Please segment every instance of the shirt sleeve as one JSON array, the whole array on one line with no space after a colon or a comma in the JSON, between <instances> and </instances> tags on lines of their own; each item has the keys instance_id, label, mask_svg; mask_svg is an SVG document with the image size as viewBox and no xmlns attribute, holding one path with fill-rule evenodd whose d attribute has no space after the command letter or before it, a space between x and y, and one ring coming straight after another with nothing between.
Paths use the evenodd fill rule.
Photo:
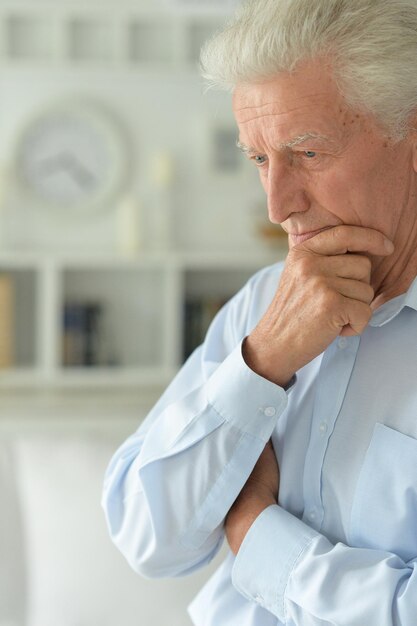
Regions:
<instances>
[{"instance_id":1,"label":"shirt sleeve","mask_svg":"<svg viewBox=\"0 0 417 626\"><path fill-rule=\"evenodd\" d=\"M148 577L184 575L209 562L220 548L224 537L224 519L251 472L287 404L287 391L259 376L248 368L242 357L241 343L248 329L248 305L253 302L254 278L219 314L212 325L203 346L193 354L137 432L130 437L113 456L106 473L102 501L111 537L133 568Z\"/></svg>"},{"instance_id":2,"label":"shirt sleeve","mask_svg":"<svg viewBox=\"0 0 417 626\"><path fill-rule=\"evenodd\" d=\"M236 589L247 598L260 604L284 623L296 626L342 625L359 626L415 626L417 613L417 559L407 563L393 553L380 550L350 547L341 543L334 545L322 535L277 505L272 505L263 511L253 523L243 541L234 563L232 573L232 580Z\"/></svg>"}]
</instances>

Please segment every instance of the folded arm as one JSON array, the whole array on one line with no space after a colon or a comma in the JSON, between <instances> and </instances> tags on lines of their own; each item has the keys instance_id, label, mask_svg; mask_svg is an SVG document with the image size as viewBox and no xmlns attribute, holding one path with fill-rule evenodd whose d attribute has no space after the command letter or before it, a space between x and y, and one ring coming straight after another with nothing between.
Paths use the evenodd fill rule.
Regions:
<instances>
[{"instance_id":1,"label":"folded arm","mask_svg":"<svg viewBox=\"0 0 417 626\"><path fill-rule=\"evenodd\" d=\"M287 392L249 369L242 356L241 343L251 316L241 316L247 302L252 302L250 283L217 317L203 346L194 353L137 432L128 439L114 455L106 474L102 501L111 537L135 570L148 577L171 576L187 574L209 562L219 550L224 538L224 520L255 465L287 404Z\"/></svg>"},{"instance_id":2,"label":"folded arm","mask_svg":"<svg viewBox=\"0 0 417 626\"><path fill-rule=\"evenodd\" d=\"M226 534L233 552L237 554L232 573L233 584L240 593L268 610L283 622L301 626L317 626L325 624L359 626L415 626L417 617L417 557L406 563L396 554L382 550L360 548L339 543L334 545L328 539L276 504L272 478L279 482L279 475L274 468L271 445L263 453L227 517ZM270 477L269 483L265 485L265 475ZM260 476L262 487L257 489Z\"/></svg>"}]
</instances>

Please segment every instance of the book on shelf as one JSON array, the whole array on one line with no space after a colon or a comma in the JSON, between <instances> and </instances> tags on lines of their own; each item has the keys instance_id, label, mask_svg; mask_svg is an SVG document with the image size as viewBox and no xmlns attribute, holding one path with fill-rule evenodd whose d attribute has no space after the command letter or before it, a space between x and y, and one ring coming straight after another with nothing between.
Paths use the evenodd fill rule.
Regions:
<instances>
[{"instance_id":1,"label":"book on shelf","mask_svg":"<svg viewBox=\"0 0 417 626\"><path fill-rule=\"evenodd\" d=\"M208 329L212 321L217 313L226 302L228 298L204 297L199 298L192 298L186 299L184 306L184 318L183 322L184 326L183 341L183 361L185 361L198 346L203 342Z\"/></svg>"},{"instance_id":2,"label":"book on shelf","mask_svg":"<svg viewBox=\"0 0 417 626\"><path fill-rule=\"evenodd\" d=\"M98 302L89 302L69 301L64 304L63 317L63 363L65 367L84 366L84 367L101 365L101 346L102 328L101 321L103 310L102 304Z\"/></svg>"},{"instance_id":3,"label":"book on shelf","mask_svg":"<svg viewBox=\"0 0 417 626\"><path fill-rule=\"evenodd\" d=\"M15 361L14 354L14 285L12 277L6 274L1 274L0 277L0 369L6 369L12 367Z\"/></svg>"}]
</instances>

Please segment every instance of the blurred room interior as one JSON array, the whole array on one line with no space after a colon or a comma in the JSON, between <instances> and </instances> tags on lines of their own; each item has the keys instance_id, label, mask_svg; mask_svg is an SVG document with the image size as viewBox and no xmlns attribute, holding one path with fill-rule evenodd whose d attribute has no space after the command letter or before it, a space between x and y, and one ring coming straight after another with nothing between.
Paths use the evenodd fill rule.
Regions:
<instances>
[{"instance_id":1,"label":"blurred room interior","mask_svg":"<svg viewBox=\"0 0 417 626\"><path fill-rule=\"evenodd\" d=\"M231 94L207 90L197 68L201 45L227 18L238 2L234 0L0 0L0 487L3 504L0 519L0 626L191 626L185 608L222 556L206 570L186 580L146 581L135 575L110 543L100 507L101 478L113 451L135 429L188 355L200 344L213 316L256 270L285 257L288 244L279 227L268 224L265 197L255 169L236 148L237 133L231 110Z\"/></svg>"}]
</instances>

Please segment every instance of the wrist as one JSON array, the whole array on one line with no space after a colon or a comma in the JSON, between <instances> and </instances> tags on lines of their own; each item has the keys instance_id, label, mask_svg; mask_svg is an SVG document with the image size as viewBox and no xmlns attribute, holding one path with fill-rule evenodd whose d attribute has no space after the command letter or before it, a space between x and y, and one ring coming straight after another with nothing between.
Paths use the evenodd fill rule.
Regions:
<instances>
[{"instance_id":1,"label":"wrist","mask_svg":"<svg viewBox=\"0 0 417 626\"><path fill-rule=\"evenodd\" d=\"M242 357L248 367L260 376L281 387L285 388L289 385L295 374L296 369L288 365L284 366L282 362L282 355L289 355L284 349L277 350L276 346L272 353L270 349L270 342L260 341L254 335L250 335L244 339L242 346ZM277 359L276 356L278 350L281 356Z\"/></svg>"},{"instance_id":2,"label":"wrist","mask_svg":"<svg viewBox=\"0 0 417 626\"><path fill-rule=\"evenodd\" d=\"M236 555L248 531L259 515L268 507L278 502L271 493L266 491L262 493L249 491L246 491L243 498L239 496L228 513L225 526L227 539L232 552Z\"/></svg>"}]
</instances>

